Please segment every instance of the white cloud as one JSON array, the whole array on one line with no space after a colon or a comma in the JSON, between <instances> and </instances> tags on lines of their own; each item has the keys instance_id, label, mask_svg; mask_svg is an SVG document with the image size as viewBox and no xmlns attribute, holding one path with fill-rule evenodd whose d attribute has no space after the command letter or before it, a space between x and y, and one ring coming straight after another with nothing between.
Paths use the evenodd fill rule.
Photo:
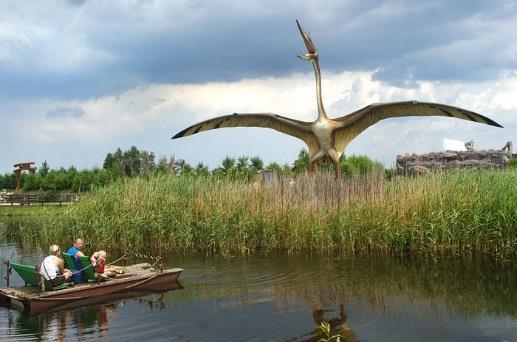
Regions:
<instances>
[{"instance_id":1,"label":"white cloud","mask_svg":"<svg viewBox=\"0 0 517 342\"><path fill-rule=\"evenodd\" d=\"M158 146L157 154L166 153L173 148L186 160L199 161L207 157L205 149L211 148L210 160L205 160L214 166L226 155L247 154L246 142L239 144L233 140L249 130L236 128L209 132L176 141L172 144L169 139L176 132L199 121L235 112L271 112L306 121L315 120L316 108L314 77L311 72L280 78L266 78L244 79L237 82L172 85L151 85L130 90L118 95L80 101L64 101L44 100L12 103L0 113L10 117L9 124L24 146L87 146L92 143L97 146L95 157L98 164L113 147L128 141L140 147L147 145ZM488 116L507 127L503 130L460 120L445 118L410 118L386 120L368 129L351 144L348 153L364 153L389 164L397 153L439 150L442 138L474 139L480 148L498 148L507 140L517 141L517 97L513 96L517 88L517 73L508 73L496 81L473 84L426 82L419 83L417 88L401 88L385 84L372 78L373 72L352 72L332 73L324 72L323 90L324 102L331 117L341 116L373 102L386 102L412 99L445 103L466 108ZM259 153L265 159L278 159L282 162L290 162L297 156L295 151L285 155L276 144L294 138L274 137L272 142L268 142L277 132L254 128L252 141L260 141L259 146L249 146L249 154ZM82 114L48 118L47 113L70 107ZM85 162L63 155L59 163L65 165ZM3 142L0 152L16 161ZM300 148L301 144L292 145L288 142L286 149Z\"/></svg>"}]
</instances>

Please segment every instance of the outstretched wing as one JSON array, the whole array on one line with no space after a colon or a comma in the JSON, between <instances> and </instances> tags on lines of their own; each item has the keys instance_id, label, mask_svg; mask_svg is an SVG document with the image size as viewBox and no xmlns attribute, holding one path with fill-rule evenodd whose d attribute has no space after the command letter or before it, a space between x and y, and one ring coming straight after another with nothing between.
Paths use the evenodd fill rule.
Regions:
<instances>
[{"instance_id":1,"label":"outstretched wing","mask_svg":"<svg viewBox=\"0 0 517 342\"><path fill-rule=\"evenodd\" d=\"M343 148L354 138L369 127L381 120L394 117L417 116L437 116L450 117L472 121L497 127L503 127L491 119L477 113L457 107L435 103L429 103L413 101L406 102L400 102L373 104L358 110L350 114L333 120L338 121L340 126L335 132L335 136L337 148Z\"/></svg>"},{"instance_id":2,"label":"outstretched wing","mask_svg":"<svg viewBox=\"0 0 517 342\"><path fill-rule=\"evenodd\" d=\"M271 113L256 113L242 114L234 113L233 115L229 115L218 117L201 122L191 126L174 135L171 139L175 139L199 133L205 131L215 129L231 127L260 127L273 129L282 133L295 137L304 141L310 148L318 144L316 138L310 128L310 123L302 121L295 120Z\"/></svg>"}]
</instances>

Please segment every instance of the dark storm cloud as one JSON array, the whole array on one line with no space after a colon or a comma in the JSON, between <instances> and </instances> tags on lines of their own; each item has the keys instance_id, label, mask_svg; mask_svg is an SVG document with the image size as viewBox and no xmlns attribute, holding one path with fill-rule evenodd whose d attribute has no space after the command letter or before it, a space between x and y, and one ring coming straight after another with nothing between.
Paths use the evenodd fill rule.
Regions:
<instances>
[{"instance_id":1,"label":"dark storm cloud","mask_svg":"<svg viewBox=\"0 0 517 342\"><path fill-rule=\"evenodd\" d=\"M147 83L199 83L211 81L229 81L265 75L281 76L295 72L307 72L311 70L308 64L295 59L295 55L304 49L294 22L297 17L312 36L320 52L322 69L335 71L350 70L377 70L376 78L389 83L410 85L417 80L480 80L496 78L502 71L517 68L517 47L512 36L517 29L516 6L508 1L413 1L287 2L281 5L276 2L238 2L232 1L210 2L191 1L161 2L122 2L68 1L49 9L43 4L25 3L23 8L16 2L0 15L4 25L0 27L0 97L28 97L85 98L112 94Z\"/></svg>"}]
</instances>

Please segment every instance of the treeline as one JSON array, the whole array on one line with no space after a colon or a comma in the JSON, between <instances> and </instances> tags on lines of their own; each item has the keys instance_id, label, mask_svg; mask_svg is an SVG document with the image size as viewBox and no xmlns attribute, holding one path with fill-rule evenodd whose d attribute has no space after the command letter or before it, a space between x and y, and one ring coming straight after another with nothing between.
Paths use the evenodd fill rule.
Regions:
<instances>
[{"instance_id":1,"label":"treeline","mask_svg":"<svg viewBox=\"0 0 517 342\"><path fill-rule=\"evenodd\" d=\"M21 180L21 184L23 191L43 191L50 195L55 192L69 190L76 192L81 192L89 190L93 186L102 186L110 183L114 178L112 174L107 170L96 168L88 170L78 170L72 166L67 169L63 168L49 170L45 174L39 171L34 174L22 174ZM14 174L0 175L0 189L7 189L11 190L16 188L16 179Z\"/></svg>"},{"instance_id":2,"label":"treeline","mask_svg":"<svg viewBox=\"0 0 517 342\"><path fill-rule=\"evenodd\" d=\"M115 153L108 153L103 164L103 169L110 170L113 175L131 177L158 174L172 174L186 176L226 176L236 179L245 179L250 180L263 171L272 171L283 176L292 177L306 172L309 158L307 150L302 149L293 164L280 164L273 162L265 165L262 159L257 156L251 157L243 156L236 158L226 156L222 161L221 164L212 170L205 164L201 162L195 165L190 164L181 159L177 160L173 157L160 157L156 163L154 152L140 151L134 146L124 152L119 148ZM363 174L375 169L384 170L382 163L373 161L365 156L352 156L347 158L343 155L341 159L341 167L344 175ZM332 172L333 166L329 160L323 160L320 166L320 170Z\"/></svg>"},{"instance_id":3,"label":"treeline","mask_svg":"<svg viewBox=\"0 0 517 342\"><path fill-rule=\"evenodd\" d=\"M67 190L78 192L88 191L93 187L104 186L119 178L149 177L155 175L164 175L169 174L187 177L220 177L243 180L252 180L265 171L271 171L279 175L290 177L294 177L306 172L308 163L308 152L302 149L293 164L280 164L273 162L266 165L261 158L244 156L236 158L228 157L224 158L219 166L211 170L206 164L202 163L191 165L183 160L172 157L159 157L157 161L155 153L133 147L123 152L119 147L115 152L106 154L102 168L97 168L78 170L74 166L67 168L51 169L45 160L34 174L22 174L21 183L23 191L42 191L50 193ZM344 175L363 174L375 169L383 170L382 164L371 160L365 156L352 156L348 158L342 157L341 162ZM14 173L0 175L0 189L14 189L16 185L16 179ZM333 172L333 165L325 159L320 166L320 170Z\"/></svg>"}]
</instances>

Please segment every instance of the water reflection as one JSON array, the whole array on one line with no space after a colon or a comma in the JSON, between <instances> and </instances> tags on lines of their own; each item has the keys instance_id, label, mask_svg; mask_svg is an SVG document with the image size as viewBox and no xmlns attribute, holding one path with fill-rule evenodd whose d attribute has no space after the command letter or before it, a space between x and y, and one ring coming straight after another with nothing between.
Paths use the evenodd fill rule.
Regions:
<instances>
[{"instance_id":1,"label":"water reflection","mask_svg":"<svg viewBox=\"0 0 517 342\"><path fill-rule=\"evenodd\" d=\"M13 310L6 310L6 320L7 326L5 331L0 336L2 339L11 336L16 338L17 340L21 338L34 340L35 339L40 340L65 341L72 337L81 337L83 340L90 337L96 339L109 336L109 325L110 319L116 315L117 310L122 309L128 304L128 300L118 300L107 304L87 306L72 310L61 310L38 315L19 314ZM151 310L163 310L167 308L167 303L163 294L159 294L136 299L135 301L139 304L147 307Z\"/></svg>"},{"instance_id":2,"label":"water reflection","mask_svg":"<svg viewBox=\"0 0 517 342\"><path fill-rule=\"evenodd\" d=\"M330 326L330 336L339 335L344 342L352 342L357 341L356 337L354 333L347 323L347 317L343 303L339 307L339 316L335 317L327 318L325 316L325 311L327 310L319 309L313 311L313 318L314 322L317 327L321 326L321 323L328 322ZM311 337L311 341L320 341L324 336L320 329L316 329L315 336Z\"/></svg>"},{"instance_id":3,"label":"water reflection","mask_svg":"<svg viewBox=\"0 0 517 342\"><path fill-rule=\"evenodd\" d=\"M298 306L301 299L308 308L324 308L340 303L344 303L350 298L358 298L363 305L382 314L398 305L406 305L398 300L389 300L401 296L416 304L420 302L446 308L450 313L468 317L480 313L517 316L517 265L513 263L499 263L493 260L479 259L464 260L445 257L441 259L420 257L391 258L387 256L341 259L290 257L261 257L201 260L190 258L179 258L170 256L169 262L188 266L185 273L189 280L190 285L186 291L174 297L178 300L184 296L206 299L231 295L232 299L227 305L246 305L260 301L265 289L278 311L288 311Z\"/></svg>"},{"instance_id":4,"label":"water reflection","mask_svg":"<svg viewBox=\"0 0 517 342\"><path fill-rule=\"evenodd\" d=\"M60 341L64 341L74 335L81 337L95 334L98 337L107 337L109 332L108 319L109 315L116 309L116 304L111 306L93 307L89 307L71 311L61 311L49 314L36 316L20 315L16 321L9 322L9 330L20 336L28 337L32 337L45 340Z\"/></svg>"},{"instance_id":5,"label":"water reflection","mask_svg":"<svg viewBox=\"0 0 517 342\"><path fill-rule=\"evenodd\" d=\"M312 317L314 324L314 330L294 338L286 340L289 341L305 341L318 342L326 339L339 336L340 340L343 342L353 342L358 341L354 332L347 324L347 316L344 304L340 304L337 312L332 309L316 309L312 311ZM322 323L327 323L330 329L327 334L322 328Z\"/></svg>"}]
</instances>

